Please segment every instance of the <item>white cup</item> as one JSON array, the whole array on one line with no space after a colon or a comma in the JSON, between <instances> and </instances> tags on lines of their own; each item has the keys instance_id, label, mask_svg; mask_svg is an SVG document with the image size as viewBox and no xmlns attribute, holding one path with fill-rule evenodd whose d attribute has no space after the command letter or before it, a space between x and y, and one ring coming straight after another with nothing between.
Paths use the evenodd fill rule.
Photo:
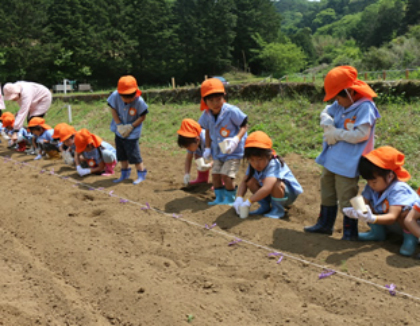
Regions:
<instances>
[{"instance_id":1,"label":"white cup","mask_svg":"<svg viewBox=\"0 0 420 326\"><path fill-rule=\"evenodd\" d=\"M240 218L244 219L248 217L249 216L249 212L250 208L247 206L241 206L239 207L239 211L240 215L239 213Z\"/></svg>"},{"instance_id":2,"label":"white cup","mask_svg":"<svg viewBox=\"0 0 420 326\"><path fill-rule=\"evenodd\" d=\"M196 159L195 161L199 169L202 169L206 164L204 158L201 157L201 158Z\"/></svg>"},{"instance_id":3,"label":"white cup","mask_svg":"<svg viewBox=\"0 0 420 326\"><path fill-rule=\"evenodd\" d=\"M221 151L222 151L223 154L226 154L227 148L228 143L227 143L226 139L221 142L217 144L219 145Z\"/></svg>"},{"instance_id":4,"label":"white cup","mask_svg":"<svg viewBox=\"0 0 420 326\"><path fill-rule=\"evenodd\" d=\"M358 195L360 196L353 197L355 198L350 199L350 202L352 206L355 210L359 210L365 213L367 212L366 205L362 196Z\"/></svg>"}]
</instances>

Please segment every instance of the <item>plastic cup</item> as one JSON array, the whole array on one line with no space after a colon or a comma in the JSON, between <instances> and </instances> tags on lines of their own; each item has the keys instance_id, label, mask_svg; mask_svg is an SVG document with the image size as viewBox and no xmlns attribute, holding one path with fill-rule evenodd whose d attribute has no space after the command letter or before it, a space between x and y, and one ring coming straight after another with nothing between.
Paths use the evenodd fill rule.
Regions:
<instances>
[{"instance_id":1,"label":"plastic cup","mask_svg":"<svg viewBox=\"0 0 420 326\"><path fill-rule=\"evenodd\" d=\"M205 162L204 158L201 157L201 158L196 159L195 161L197 165L198 168L201 169L205 166L206 163Z\"/></svg>"},{"instance_id":2,"label":"plastic cup","mask_svg":"<svg viewBox=\"0 0 420 326\"><path fill-rule=\"evenodd\" d=\"M362 196L358 195L360 196L353 197L355 198L350 199L350 202L352 206L355 210L359 210L365 213L367 212L366 205Z\"/></svg>"},{"instance_id":3,"label":"plastic cup","mask_svg":"<svg viewBox=\"0 0 420 326\"><path fill-rule=\"evenodd\" d=\"M249 212L250 208L247 206L241 206L239 207L239 211L240 215L239 213L240 218L244 219L248 217L249 216Z\"/></svg>"},{"instance_id":4,"label":"plastic cup","mask_svg":"<svg viewBox=\"0 0 420 326\"><path fill-rule=\"evenodd\" d=\"M223 141L219 143L218 142L219 147L223 154L226 154L227 149L227 145L228 145L226 140Z\"/></svg>"}]
</instances>

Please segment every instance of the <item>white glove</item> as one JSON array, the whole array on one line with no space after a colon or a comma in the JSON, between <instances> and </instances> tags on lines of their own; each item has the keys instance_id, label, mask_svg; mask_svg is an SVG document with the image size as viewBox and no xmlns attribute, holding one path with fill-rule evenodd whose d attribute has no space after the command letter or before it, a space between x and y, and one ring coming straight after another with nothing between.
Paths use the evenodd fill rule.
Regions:
<instances>
[{"instance_id":1,"label":"white glove","mask_svg":"<svg viewBox=\"0 0 420 326\"><path fill-rule=\"evenodd\" d=\"M34 158L34 160L38 160L42 158L42 156L43 155L39 154Z\"/></svg>"},{"instance_id":2,"label":"white glove","mask_svg":"<svg viewBox=\"0 0 420 326\"><path fill-rule=\"evenodd\" d=\"M9 140L11 138L5 133L4 129L1 133L2 137L6 140Z\"/></svg>"},{"instance_id":3,"label":"white glove","mask_svg":"<svg viewBox=\"0 0 420 326\"><path fill-rule=\"evenodd\" d=\"M361 220L365 221L367 223L376 223L377 219L377 216L373 214L369 205L366 205L367 212L365 213L359 210L356 211L358 216L358 219Z\"/></svg>"},{"instance_id":4,"label":"white glove","mask_svg":"<svg viewBox=\"0 0 420 326\"><path fill-rule=\"evenodd\" d=\"M328 113L322 112L320 116L321 121L320 122L320 126L324 128L328 126L334 126L334 120Z\"/></svg>"},{"instance_id":5,"label":"white glove","mask_svg":"<svg viewBox=\"0 0 420 326\"><path fill-rule=\"evenodd\" d=\"M133 126L131 124L127 124L123 126L123 130L122 134L120 131L120 133L124 138L128 137L133 129Z\"/></svg>"},{"instance_id":6,"label":"white glove","mask_svg":"<svg viewBox=\"0 0 420 326\"><path fill-rule=\"evenodd\" d=\"M69 165L73 165L74 164L74 160L70 152L67 151L63 151L62 153L62 157L65 164Z\"/></svg>"},{"instance_id":7,"label":"white glove","mask_svg":"<svg viewBox=\"0 0 420 326\"><path fill-rule=\"evenodd\" d=\"M189 175L188 173L184 175L184 184L187 185L189 184L190 178L190 173Z\"/></svg>"},{"instance_id":8,"label":"white glove","mask_svg":"<svg viewBox=\"0 0 420 326\"><path fill-rule=\"evenodd\" d=\"M209 148L205 148L203 155L204 160L205 159L209 159L211 155L211 149Z\"/></svg>"},{"instance_id":9,"label":"white glove","mask_svg":"<svg viewBox=\"0 0 420 326\"><path fill-rule=\"evenodd\" d=\"M243 198L241 197L236 197L236 198L233 204L233 207L238 215L239 215L239 207L243 202Z\"/></svg>"},{"instance_id":10,"label":"white glove","mask_svg":"<svg viewBox=\"0 0 420 326\"><path fill-rule=\"evenodd\" d=\"M324 130L324 140L326 141L328 145L333 145L337 143L336 136L335 137L336 128L333 126L326 126Z\"/></svg>"},{"instance_id":11,"label":"white glove","mask_svg":"<svg viewBox=\"0 0 420 326\"><path fill-rule=\"evenodd\" d=\"M123 133L125 128L123 127L126 125L120 124L117 125L117 131L120 133L121 137Z\"/></svg>"},{"instance_id":12,"label":"white glove","mask_svg":"<svg viewBox=\"0 0 420 326\"><path fill-rule=\"evenodd\" d=\"M79 164L77 167L77 171L80 176L84 176L91 173L91 170L88 168L82 168Z\"/></svg>"},{"instance_id":13,"label":"white glove","mask_svg":"<svg viewBox=\"0 0 420 326\"><path fill-rule=\"evenodd\" d=\"M227 145L226 148L226 154L230 154L234 152L238 145L240 141L238 137L236 136L232 138L226 138Z\"/></svg>"},{"instance_id":14,"label":"white glove","mask_svg":"<svg viewBox=\"0 0 420 326\"><path fill-rule=\"evenodd\" d=\"M208 164L205 164L200 167L197 166L197 170L205 172L203 171L209 171L207 170L211 169L212 165L211 163L206 163Z\"/></svg>"},{"instance_id":15,"label":"white glove","mask_svg":"<svg viewBox=\"0 0 420 326\"><path fill-rule=\"evenodd\" d=\"M343 208L343 211L344 215L345 215L350 218L355 219L359 219L357 211L352 207L345 207L347 208Z\"/></svg>"}]
</instances>

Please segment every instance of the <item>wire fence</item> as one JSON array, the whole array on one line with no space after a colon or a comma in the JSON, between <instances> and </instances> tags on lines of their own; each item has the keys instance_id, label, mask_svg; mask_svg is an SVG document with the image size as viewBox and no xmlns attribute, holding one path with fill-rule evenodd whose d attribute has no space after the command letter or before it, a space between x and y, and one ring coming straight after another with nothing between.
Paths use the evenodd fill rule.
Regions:
<instances>
[{"instance_id":1,"label":"wire fence","mask_svg":"<svg viewBox=\"0 0 420 326\"><path fill-rule=\"evenodd\" d=\"M420 67L415 69L395 70L367 71L358 72L358 79L366 81L383 81L385 80L390 81L409 80L420 79ZM314 82L324 80L326 73L317 73L309 74L297 73L290 75L286 75L278 79L279 81L284 82ZM272 80L271 76L270 76L263 80L267 82Z\"/></svg>"}]
</instances>

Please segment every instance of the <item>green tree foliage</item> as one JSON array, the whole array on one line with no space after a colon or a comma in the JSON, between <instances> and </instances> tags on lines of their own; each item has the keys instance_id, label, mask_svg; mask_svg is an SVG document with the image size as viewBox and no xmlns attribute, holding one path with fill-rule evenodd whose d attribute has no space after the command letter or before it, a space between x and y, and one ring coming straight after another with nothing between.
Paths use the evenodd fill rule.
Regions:
<instances>
[{"instance_id":1,"label":"green tree foliage","mask_svg":"<svg viewBox=\"0 0 420 326\"><path fill-rule=\"evenodd\" d=\"M415 24L420 24L420 1L418 0L407 0L407 4L405 20L405 24L408 26L417 25Z\"/></svg>"},{"instance_id":2,"label":"green tree foliage","mask_svg":"<svg viewBox=\"0 0 420 326\"><path fill-rule=\"evenodd\" d=\"M309 61L312 63L316 60L316 52L313 43L311 31L308 27L300 29L296 34L290 36L290 40L295 44L301 48L304 52Z\"/></svg>"}]
</instances>

